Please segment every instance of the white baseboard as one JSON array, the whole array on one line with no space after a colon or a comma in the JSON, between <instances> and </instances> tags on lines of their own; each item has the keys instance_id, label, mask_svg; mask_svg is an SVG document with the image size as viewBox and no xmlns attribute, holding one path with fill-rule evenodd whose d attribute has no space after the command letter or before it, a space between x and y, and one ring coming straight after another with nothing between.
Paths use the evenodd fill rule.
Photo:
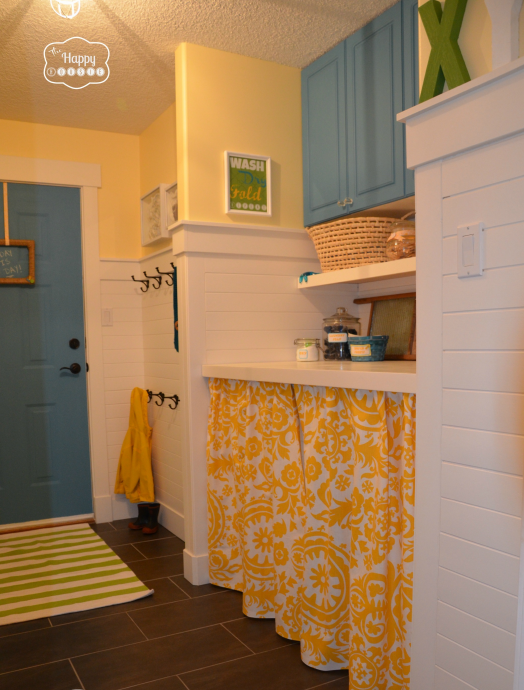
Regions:
<instances>
[{"instance_id":1,"label":"white baseboard","mask_svg":"<svg viewBox=\"0 0 524 690\"><path fill-rule=\"evenodd\" d=\"M93 503L95 519L96 523L104 523L113 521L112 498L110 495L105 495L96 497L98 496L93 497Z\"/></svg>"},{"instance_id":2,"label":"white baseboard","mask_svg":"<svg viewBox=\"0 0 524 690\"><path fill-rule=\"evenodd\" d=\"M159 523L165 527L173 533L179 538L184 541L185 540L184 523L184 517L178 512L159 501L161 507L159 515Z\"/></svg>"},{"instance_id":3,"label":"white baseboard","mask_svg":"<svg viewBox=\"0 0 524 690\"><path fill-rule=\"evenodd\" d=\"M34 521L30 521L21 523L0 524L0 533L15 531L22 529L30 529L46 526L58 526L65 523L80 523L84 521L91 520L94 518L94 513L80 515L68 516L57 518L52 518Z\"/></svg>"},{"instance_id":4,"label":"white baseboard","mask_svg":"<svg viewBox=\"0 0 524 690\"><path fill-rule=\"evenodd\" d=\"M112 519L116 520L133 518L138 515L138 511L137 504L132 503L122 494L116 494L111 497L112 501Z\"/></svg>"},{"instance_id":5,"label":"white baseboard","mask_svg":"<svg viewBox=\"0 0 524 690\"><path fill-rule=\"evenodd\" d=\"M208 554L198 556L192 555L186 548L183 553L184 559L184 576L192 585L200 585L209 583L209 577Z\"/></svg>"}]
</instances>

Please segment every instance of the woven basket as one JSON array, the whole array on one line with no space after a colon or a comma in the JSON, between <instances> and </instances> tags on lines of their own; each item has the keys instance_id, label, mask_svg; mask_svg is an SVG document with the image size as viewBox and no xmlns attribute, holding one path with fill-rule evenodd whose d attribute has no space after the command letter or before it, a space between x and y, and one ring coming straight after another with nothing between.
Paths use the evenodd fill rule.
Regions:
<instances>
[{"instance_id":1,"label":"woven basket","mask_svg":"<svg viewBox=\"0 0 524 690\"><path fill-rule=\"evenodd\" d=\"M307 229L310 237L313 241L321 264L322 272L324 272L387 261L386 252L386 242L391 233L390 229L391 223L399 219L379 217L358 217L341 219L327 223L314 226Z\"/></svg>"}]
</instances>

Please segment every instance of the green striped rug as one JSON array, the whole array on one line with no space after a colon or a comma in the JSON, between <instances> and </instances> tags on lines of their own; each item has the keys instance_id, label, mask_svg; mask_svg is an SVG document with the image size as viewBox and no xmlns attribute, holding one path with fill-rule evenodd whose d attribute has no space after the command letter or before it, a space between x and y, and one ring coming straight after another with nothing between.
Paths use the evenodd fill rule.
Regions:
<instances>
[{"instance_id":1,"label":"green striped rug","mask_svg":"<svg viewBox=\"0 0 524 690\"><path fill-rule=\"evenodd\" d=\"M12 534L0 535L0 625L114 605L133 601L153 594L87 524L81 524L28 531Z\"/></svg>"}]
</instances>

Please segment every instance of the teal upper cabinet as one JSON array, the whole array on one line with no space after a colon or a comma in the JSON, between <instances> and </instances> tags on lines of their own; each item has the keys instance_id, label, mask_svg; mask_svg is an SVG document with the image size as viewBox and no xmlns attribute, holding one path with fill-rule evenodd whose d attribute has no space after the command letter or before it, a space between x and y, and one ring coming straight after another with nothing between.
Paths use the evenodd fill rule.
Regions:
<instances>
[{"instance_id":1,"label":"teal upper cabinet","mask_svg":"<svg viewBox=\"0 0 524 690\"><path fill-rule=\"evenodd\" d=\"M405 141L404 126L396 121L397 114L416 103L418 93L417 0L403 0L302 71L303 136L304 148L304 221L307 226L414 194L413 174L405 168Z\"/></svg>"},{"instance_id":2,"label":"teal upper cabinet","mask_svg":"<svg viewBox=\"0 0 524 690\"><path fill-rule=\"evenodd\" d=\"M402 61L402 16L401 5L397 4L346 40L348 141L349 195L354 202L348 210L360 209L386 203L390 200L404 196L403 124L396 122L396 114L403 110Z\"/></svg>"},{"instance_id":3,"label":"teal upper cabinet","mask_svg":"<svg viewBox=\"0 0 524 690\"><path fill-rule=\"evenodd\" d=\"M303 154L304 178L304 200L308 224L318 223L327 218L333 218L346 212L337 202L345 198L347 187L346 124L345 79L345 52L343 42L302 71Z\"/></svg>"}]
</instances>

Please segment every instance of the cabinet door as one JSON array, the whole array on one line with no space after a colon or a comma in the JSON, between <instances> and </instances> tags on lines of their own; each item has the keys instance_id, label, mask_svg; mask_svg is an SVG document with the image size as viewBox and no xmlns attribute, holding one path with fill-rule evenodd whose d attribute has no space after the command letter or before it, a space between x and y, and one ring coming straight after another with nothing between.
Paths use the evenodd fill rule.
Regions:
<instances>
[{"instance_id":1,"label":"cabinet door","mask_svg":"<svg viewBox=\"0 0 524 690\"><path fill-rule=\"evenodd\" d=\"M403 22L404 70L404 109L410 108L418 104L419 90L418 23L418 0L402 0ZM414 183L414 171L405 169L405 195L408 196L415 194ZM404 149L405 147L405 125L403 125L404 131Z\"/></svg>"},{"instance_id":2,"label":"cabinet door","mask_svg":"<svg viewBox=\"0 0 524 690\"><path fill-rule=\"evenodd\" d=\"M352 211L379 205L404 196L404 141L403 124L396 122L396 115L403 110L403 88L402 13L401 2L391 8L346 40L347 101L348 119L348 141L349 195L353 200Z\"/></svg>"},{"instance_id":3,"label":"cabinet door","mask_svg":"<svg viewBox=\"0 0 524 690\"><path fill-rule=\"evenodd\" d=\"M304 195L304 224L308 226L342 215L347 211L337 203L345 198L347 187L345 84L344 44L343 42L302 71L302 96Z\"/></svg>"}]
</instances>

